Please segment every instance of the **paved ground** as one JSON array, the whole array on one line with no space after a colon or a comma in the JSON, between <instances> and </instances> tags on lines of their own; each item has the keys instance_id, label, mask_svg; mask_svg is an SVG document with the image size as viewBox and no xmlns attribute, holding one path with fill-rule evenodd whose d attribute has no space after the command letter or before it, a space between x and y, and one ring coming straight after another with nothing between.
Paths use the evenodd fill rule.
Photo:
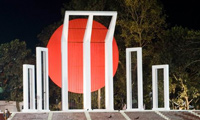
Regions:
<instances>
[{"instance_id":1,"label":"paved ground","mask_svg":"<svg viewBox=\"0 0 200 120\"><path fill-rule=\"evenodd\" d=\"M141 120L165 120L165 119L161 117L161 116L154 112L126 112L124 113L128 115L130 119L134 120L138 120L136 119Z\"/></svg>"},{"instance_id":2,"label":"paved ground","mask_svg":"<svg viewBox=\"0 0 200 120\"><path fill-rule=\"evenodd\" d=\"M119 112L91 112L89 113L92 120L124 120L125 119L123 115Z\"/></svg>"},{"instance_id":3,"label":"paved ground","mask_svg":"<svg viewBox=\"0 0 200 120\"><path fill-rule=\"evenodd\" d=\"M4 120L3 115L4 114L0 113L0 120Z\"/></svg>"},{"instance_id":4,"label":"paved ground","mask_svg":"<svg viewBox=\"0 0 200 120\"><path fill-rule=\"evenodd\" d=\"M177 112L179 111L174 111L170 112L160 112L167 117L172 120L199 120L200 118L197 116L189 112L183 111Z\"/></svg>"},{"instance_id":5,"label":"paved ground","mask_svg":"<svg viewBox=\"0 0 200 120\"><path fill-rule=\"evenodd\" d=\"M12 119L13 120L200 120L200 111L116 111L112 112L98 111L90 111L92 112L84 111L73 111L65 112L59 111L61 112L56 112L50 111L52 112L48 112L30 113L13 113L11 117ZM2 120L1 117L0 120Z\"/></svg>"}]
</instances>

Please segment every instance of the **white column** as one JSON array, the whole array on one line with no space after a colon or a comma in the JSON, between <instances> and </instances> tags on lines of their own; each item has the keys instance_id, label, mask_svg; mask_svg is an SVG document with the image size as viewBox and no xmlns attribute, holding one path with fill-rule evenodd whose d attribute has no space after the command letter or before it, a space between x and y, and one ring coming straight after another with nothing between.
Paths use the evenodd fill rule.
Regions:
<instances>
[{"instance_id":1,"label":"white column","mask_svg":"<svg viewBox=\"0 0 200 120\"><path fill-rule=\"evenodd\" d=\"M30 91L29 89L30 93L30 109L35 110L35 69L34 65L30 66L29 67L29 72L28 70L29 74L30 86Z\"/></svg>"},{"instance_id":2,"label":"white column","mask_svg":"<svg viewBox=\"0 0 200 120\"><path fill-rule=\"evenodd\" d=\"M153 93L152 91L153 97L153 109L159 108L158 107L158 84L157 75L157 71L153 65L152 67L152 87Z\"/></svg>"},{"instance_id":3,"label":"white column","mask_svg":"<svg viewBox=\"0 0 200 120\"><path fill-rule=\"evenodd\" d=\"M48 50L47 48L37 47L36 48L36 56L37 72L37 108L40 112L42 110L49 111L49 87L48 70ZM44 99L42 103L42 100L42 96L44 96ZM44 105L44 108L42 108L42 105ZM42 83L43 81L43 85L42 87ZM43 94L42 92L43 90Z\"/></svg>"},{"instance_id":4,"label":"white column","mask_svg":"<svg viewBox=\"0 0 200 120\"><path fill-rule=\"evenodd\" d=\"M91 51L90 46L92 30L93 19L93 15L89 15L86 28L84 37L83 42L83 103L84 101L83 108L86 110L91 110Z\"/></svg>"},{"instance_id":5,"label":"white column","mask_svg":"<svg viewBox=\"0 0 200 120\"><path fill-rule=\"evenodd\" d=\"M139 110L143 110L144 109L143 106L143 77L142 62L142 48L139 48L138 52L137 50L137 74L138 78L137 76L138 82L137 81L138 86L138 108Z\"/></svg>"},{"instance_id":6,"label":"white column","mask_svg":"<svg viewBox=\"0 0 200 120\"><path fill-rule=\"evenodd\" d=\"M62 73L62 111L64 111L68 110L68 34L69 18L69 14L66 13L68 13L66 10L65 15L63 29L62 33L61 42L61 57L62 65L61 63Z\"/></svg>"},{"instance_id":7,"label":"white column","mask_svg":"<svg viewBox=\"0 0 200 120\"><path fill-rule=\"evenodd\" d=\"M37 74L37 110L42 110L42 74L41 59L41 51L38 50L38 48L36 48L36 64L37 72L36 70Z\"/></svg>"},{"instance_id":8,"label":"white column","mask_svg":"<svg viewBox=\"0 0 200 120\"><path fill-rule=\"evenodd\" d=\"M132 79L131 68L131 51L130 53L128 49L126 49L126 78L127 92L127 110L133 109L132 108L132 82L131 77Z\"/></svg>"},{"instance_id":9,"label":"white column","mask_svg":"<svg viewBox=\"0 0 200 120\"><path fill-rule=\"evenodd\" d=\"M153 98L153 108L151 109L156 110L170 110L169 103L169 66L167 65L153 65L152 68L152 82ZM164 79L164 108L158 108L158 76L157 78L158 74L157 73L158 69L163 69Z\"/></svg>"},{"instance_id":10,"label":"white column","mask_svg":"<svg viewBox=\"0 0 200 120\"><path fill-rule=\"evenodd\" d=\"M114 110L114 98L113 93L114 95L113 86L113 49L112 45L114 33L116 21L117 15L117 13L115 13L112 17L109 27L105 40L105 101L106 99L105 104L105 106L107 110Z\"/></svg>"},{"instance_id":11,"label":"white column","mask_svg":"<svg viewBox=\"0 0 200 120\"><path fill-rule=\"evenodd\" d=\"M47 48L44 52L43 50L43 72L44 76L43 74L44 78L44 82L43 86L44 92L44 110L49 110L49 83L48 68L48 50Z\"/></svg>"},{"instance_id":12,"label":"white column","mask_svg":"<svg viewBox=\"0 0 200 120\"><path fill-rule=\"evenodd\" d=\"M35 72L34 65L32 65L24 64L23 67L23 104L24 102L23 112L30 111L34 111L35 109ZM30 104L28 100L30 99Z\"/></svg>"},{"instance_id":13,"label":"white column","mask_svg":"<svg viewBox=\"0 0 200 120\"><path fill-rule=\"evenodd\" d=\"M165 103L164 104L165 110L170 110L169 103L169 65L165 65L164 72L164 101Z\"/></svg>"},{"instance_id":14,"label":"white column","mask_svg":"<svg viewBox=\"0 0 200 120\"><path fill-rule=\"evenodd\" d=\"M137 79L138 95L138 109L134 109L137 110L143 110L143 80L142 63L142 48L138 47L139 48L135 47L137 48L127 48L126 51L126 77L127 83L126 81L127 85L127 110L133 110L132 105L132 83L131 66L131 52L137 52Z\"/></svg>"}]
</instances>

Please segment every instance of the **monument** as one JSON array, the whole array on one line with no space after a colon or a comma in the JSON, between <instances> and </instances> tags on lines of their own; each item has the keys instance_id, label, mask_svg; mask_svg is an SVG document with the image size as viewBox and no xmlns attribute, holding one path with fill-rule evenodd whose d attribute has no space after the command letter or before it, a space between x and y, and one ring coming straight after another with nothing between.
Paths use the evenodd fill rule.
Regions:
<instances>
[{"instance_id":1,"label":"monument","mask_svg":"<svg viewBox=\"0 0 200 120\"><path fill-rule=\"evenodd\" d=\"M62 88L62 111L69 111L68 96L68 91L83 93L83 110L87 110L91 111L91 92L100 88L104 86L105 82L105 110L114 111L113 76L117 70L118 60L118 51L116 42L114 38L114 33L117 16L117 12L99 11L66 11L63 25L59 27L53 35L48 44L47 48L37 47L36 55L37 63L36 67L37 79L37 84L35 84L35 70L34 65L23 65L23 86L24 112L31 111L49 111L49 75L54 80L54 76L58 81L52 81ZM126 60L127 102L127 111L134 110L144 110L143 99L143 91L142 50L141 46L136 48L126 48ZM158 84L156 83L157 69L164 68L165 101L165 109L169 110L169 91L168 66L152 66L153 86L153 109L157 109L157 88ZM132 83L131 76L132 78L131 67L131 52L137 52L137 72L138 104L138 108L132 108L132 91L136 88L132 88ZM93 75L99 72L94 72L94 66L97 59L94 58L95 54L99 53L94 53L95 49L100 46L99 51L103 51L99 58L102 58L100 64L102 62L101 66L103 69L100 75L96 78ZM95 16L108 17L112 17L108 28L93 20ZM80 64L75 67L80 73L73 72L72 74L72 69L69 69L71 64L76 59ZM71 85L76 79L83 80L76 83L82 85L79 90L73 89L77 86ZM76 16L87 17L87 19L83 18L70 20L70 16ZM102 80L98 83L94 83L93 80L98 78L103 76L103 83ZM101 85L96 88L92 87L92 83ZM77 34L74 36L70 36L70 32L74 32L75 30ZM75 59L72 59L72 55L79 56ZM101 40L94 40L95 36L98 36L95 38L101 38ZM74 47L78 49L74 51L70 51L71 49L74 50ZM37 89L37 94L35 94L35 86ZM103 34L106 36L99 36L99 34ZM53 49L56 45L58 49ZM52 40L52 39L56 38L56 41ZM85 24L79 23L80 21ZM96 29L98 32L94 32ZM72 38L76 40L74 42ZM73 44L75 46L69 46ZM59 62L54 61L55 59Z\"/></svg>"}]
</instances>

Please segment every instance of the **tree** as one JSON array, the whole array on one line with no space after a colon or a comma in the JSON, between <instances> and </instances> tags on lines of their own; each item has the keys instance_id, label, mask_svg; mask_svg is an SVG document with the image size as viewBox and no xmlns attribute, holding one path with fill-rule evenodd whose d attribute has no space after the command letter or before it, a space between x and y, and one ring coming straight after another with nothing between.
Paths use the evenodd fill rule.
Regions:
<instances>
[{"instance_id":1,"label":"tree","mask_svg":"<svg viewBox=\"0 0 200 120\"><path fill-rule=\"evenodd\" d=\"M198 53L199 51L200 39L200 31L189 30L189 29L176 26L172 28L168 30L167 30L163 38L163 41L161 41L157 44L159 53L157 52L159 56L159 62L162 63L168 63L170 67L170 98L172 103L174 103L178 104L179 108L185 109L189 109L189 105L196 105L199 101L200 94L200 90L198 86L200 76L199 72L200 62L199 57L200 57Z\"/></svg>"},{"instance_id":2,"label":"tree","mask_svg":"<svg viewBox=\"0 0 200 120\"><path fill-rule=\"evenodd\" d=\"M149 94L151 91L151 67L152 65L157 63L157 61L152 61L153 57L159 57L154 54L154 46L156 42L160 40L166 26L165 19L165 15L163 12L162 5L156 0L122 0L117 2L121 5L118 15L118 20L117 24L119 27L120 34L121 38L124 42L124 50L121 51L122 56L121 61L123 61L122 65L125 67L125 51L124 53L125 48L132 47L142 47L143 53L143 70L144 92L144 102L146 106L147 109L151 109L150 104L150 99ZM137 66L136 65L136 58L135 56L132 60L133 65L132 67L133 75L135 74L136 75ZM135 88L136 80L137 77L135 76L132 84L133 88ZM133 97L137 98L137 94ZM135 92L137 91L132 91Z\"/></svg>"},{"instance_id":3,"label":"tree","mask_svg":"<svg viewBox=\"0 0 200 120\"><path fill-rule=\"evenodd\" d=\"M121 0L120 2L121 6L121 10L119 12L118 24L121 28L122 32L120 37L124 38L126 47L132 46L139 47L145 47L155 39L160 38L161 33L163 32L163 28L165 27L165 16L162 12L162 6L159 4L158 4L157 0Z\"/></svg>"},{"instance_id":4,"label":"tree","mask_svg":"<svg viewBox=\"0 0 200 120\"><path fill-rule=\"evenodd\" d=\"M4 99L8 100L12 100L16 101L18 106L17 107L19 112L19 102L22 101L23 93L23 74L22 69L23 64L32 63L34 63L33 57L30 50L26 48L26 44L24 41L20 42L17 38L16 40L14 40L9 43L1 44L0 47L0 55L1 73L1 79L0 79L3 84L3 88L5 89L4 94L3 92Z\"/></svg>"}]
</instances>

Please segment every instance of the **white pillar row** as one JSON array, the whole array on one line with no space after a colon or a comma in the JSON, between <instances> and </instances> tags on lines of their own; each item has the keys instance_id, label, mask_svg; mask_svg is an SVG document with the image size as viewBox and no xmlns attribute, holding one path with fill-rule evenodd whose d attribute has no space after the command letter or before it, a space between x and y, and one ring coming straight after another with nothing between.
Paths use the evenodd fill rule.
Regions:
<instances>
[{"instance_id":1,"label":"white pillar row","mask_svg":"<svg viewBox=\"0 0 200 120\"><path fill-rule=\"evenodd\" d=\"M35 111L35 69L34 65L24 64L23 65L23 104L24 104L23 108L23 112L30 111Z\"/></svg>"},{"instance_id":2,"label":"white pillar row","mask_svg":"<svg viewBox=\"0 0 200 120\"><path fill-rule=\"evenodd\" d=\"M142 49L141 47L137 47L135 48L127 48L126 51L126 78L127 84L126 82L127 86L127 110L140 110L144 110L143 105L143 81L142 64ZM131 52L137 52L137 78L138 94L138 109L137 108L135 109L132 108L132 81L131 64Z\"/></svg>"},{"instance_id":3,"label":"white pillar row","mask_svg":"<svg viewBox=\"0 0 200 120\"><path fill-rule=\"evenodd\" d=\"M37 78L37 108L40 112L41 110L45 111L49 111L49 86L48 69L48 49L46 48L40 47L36 47L36 56Z\"/></svg>"},{"instance_id":4,"label":"white pillar row","mask_svg":"<svg viewBox=\"0 0 200 120\"><path fill-rule=\"evenodd\" d=\"M90 62L91 57L90 46L91 36L92 30L93 16L112 16L112 19L106 36L105 43L105 74L105 83L106 91L105 89L106 99L106 109L113 110L113 70L112 51L112 43L114 32L116 22L117 12L94 11L66 11L65 14L64 24L63 29L61 41L62 69L62 110L64 111L68 110L68 50L67 46L68 38L69 16L89 16L88 19L85 33L83 43L83 81L84 105L84 109L91 109L91 60Z\"/></svg>"},{"instance_id":5,"label":"white pillar row","mask_svg":"<svg viewBox=\"0 0 200 120\"><path fill-rule=\"evenodd\" d=\"M156 110L170 110L169 103L169 66L167 65L153 65L152 68L152 83L153 99L153 108L151 109ZM158 69L163 69L164 79L164 108L158 108Z\"/></svg>"}]
</instances>

